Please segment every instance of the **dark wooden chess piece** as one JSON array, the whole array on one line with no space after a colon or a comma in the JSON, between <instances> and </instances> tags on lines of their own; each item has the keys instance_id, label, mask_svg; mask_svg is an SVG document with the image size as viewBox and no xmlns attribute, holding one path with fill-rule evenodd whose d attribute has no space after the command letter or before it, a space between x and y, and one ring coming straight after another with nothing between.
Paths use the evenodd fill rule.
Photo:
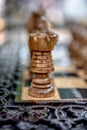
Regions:
<instances>
[{"instance_id":1,"label":"dark wooden chess piece","mask_svg":"<svg viewBox=\"0 0 87 130\"><path fill-rule=\"evenodd\" d=\"M47 32L38 32L31 34L30 33L29 43L29 47L32 51L32 57L31 61L30 70L32 73L33 74L32 79L31 87L29 89L29 95L37 98L45 98L53 96L55 92L54 87L53 80L50 76L50 74L53 70L54 72L53 62L51 54L52 49L53 50L55 43L56 45L57 40L57 36L56 34L49 31L45 31Z\"/></svg>"}]
</instances>

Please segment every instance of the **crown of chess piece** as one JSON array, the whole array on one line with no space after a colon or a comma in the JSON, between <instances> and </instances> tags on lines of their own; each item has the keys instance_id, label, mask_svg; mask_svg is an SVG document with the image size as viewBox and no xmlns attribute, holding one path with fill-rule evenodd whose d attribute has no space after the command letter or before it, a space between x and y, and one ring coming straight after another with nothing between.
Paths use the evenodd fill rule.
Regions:
<instances>
[{"instance_id":1,"label":"crown of chess piece","mask_svg":"<svg viewBox=\"0 0 87 130\"><path fill-rule=\"evenodd\" d=\"M29 49L32 50L32 55L31 60L30 71L31 71L33 75L32 76L32 80L31 85L29 89L29 95L33 97L40 98L45 98L53 96L55 92L54 88L53 79L50 75L51 72L54 71L54 66L51 54L51 52L53 49L55 44L56 44L58 36L56 34L49 31L45 31L47 32L38 32L31 34L30 33L29 42Z\"/></svg>"}]
</instances>

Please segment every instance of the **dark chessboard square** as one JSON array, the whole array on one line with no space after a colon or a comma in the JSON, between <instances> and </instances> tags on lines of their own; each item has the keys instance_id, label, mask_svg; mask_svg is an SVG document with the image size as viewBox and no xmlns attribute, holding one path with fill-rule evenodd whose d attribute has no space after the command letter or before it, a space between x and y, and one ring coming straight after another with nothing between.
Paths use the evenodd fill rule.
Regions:
<instances>
[{"instance_id":1,"label":"dark chessboard square","mask_svg":"<svg viewBox=\"0 0 87 130\"><path fill-rule=\"evenodd\" d=\"M69 77L77 77L79 76L75 73L71 73L63 72L65 73L61 72L62 73L55 72L54 75L54 77L66 77L64 76Z\"/></svg>"},{"instance_id":2,"label":"dark chessboard square","mask_svg":"<svg viewBox=\"0 0 87 130\"><path fill-rule=\"evenodd\" d=\"M28 87L31 85L31 80L25 80L25 86Z\"/></svg>"},{"instance_id":3,"label":"dark chessboard square","mask_svg":"<svg viewBox=\"0 0 87 130\"><path fill-rule=\"evenodd\" d=\"M83 98L87 99L87 89L81 89L73 88L69 88L65 87L67 88L59 88L58 91L61 98L62 99L85 99Z\"/></svg>"},{"instance_id":4,"label":"dark chessboard square","mask_svg":"<svg viewBox=\"0 0 87 130\"><path fill-rule=\"evenodd\" d=\"M85 87L84 89L80 88L76 90L80 91L79 92L79 94L80 92L83 98L87 98L87 89Z\"/></svg>"}]
</instances>

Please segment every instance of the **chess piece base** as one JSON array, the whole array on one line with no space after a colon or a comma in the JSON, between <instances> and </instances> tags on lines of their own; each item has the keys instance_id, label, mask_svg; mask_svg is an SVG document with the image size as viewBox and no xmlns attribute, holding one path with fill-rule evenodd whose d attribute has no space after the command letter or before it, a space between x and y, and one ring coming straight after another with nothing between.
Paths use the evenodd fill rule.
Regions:
<instances>
[{"instance_id":1,"label":"chess piece base","mask_svg":"<svg viewBox=\"0 0 87 130\"><path fill-rule=\"evenodd\" d=\"M48 88L36 88L32 86L30 86L29 91L29 95L36 98L48 98L54 96L55 93L54 86L52 86Z\"/></svg>"}]
</instances>

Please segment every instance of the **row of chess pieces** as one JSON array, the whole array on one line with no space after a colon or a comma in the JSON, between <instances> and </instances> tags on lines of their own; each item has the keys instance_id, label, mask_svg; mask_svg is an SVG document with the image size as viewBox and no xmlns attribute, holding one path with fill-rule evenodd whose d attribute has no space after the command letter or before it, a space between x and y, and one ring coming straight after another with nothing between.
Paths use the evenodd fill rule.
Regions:
<instances>
[{"instance_id":1,"label":"row of chess pieces","mask_svg":"<svg viewBox=\"0 0 87 130\"><path fill-rule=\"evenodd\" d=\"M29 96L31 96L35 98L48 98L54 96L55 92L53 81L53 79L50 73L54 71L54 66L52 58L51 52L53 49L55 44L56 44L58 36L53 32L49 31L49 29L50 25L51 25L49 21L45 15L44 11L41 11L41 10L37 12L33 12L30 17L28 21L27 27L29 34L29 43L28 43L31 56L31 62L29 72L30 70L31 78L31 86L29 88Z\"/></svg>"},{"instance_id":2,"label":"row of chess pieces","mask_svg":"<svg viewBox=\"0 0 87 130\"><path fill-rule=\"evenodd\" d=\"M69 47L70 56L72 60L73 62L74 60L74 63L77 67L78 68L84 69L86 74L87 72L87 29L83 26L78 24L74 24L71 28L71 32L73 37L73 40Z\"/></svg>"}]
</instances>

